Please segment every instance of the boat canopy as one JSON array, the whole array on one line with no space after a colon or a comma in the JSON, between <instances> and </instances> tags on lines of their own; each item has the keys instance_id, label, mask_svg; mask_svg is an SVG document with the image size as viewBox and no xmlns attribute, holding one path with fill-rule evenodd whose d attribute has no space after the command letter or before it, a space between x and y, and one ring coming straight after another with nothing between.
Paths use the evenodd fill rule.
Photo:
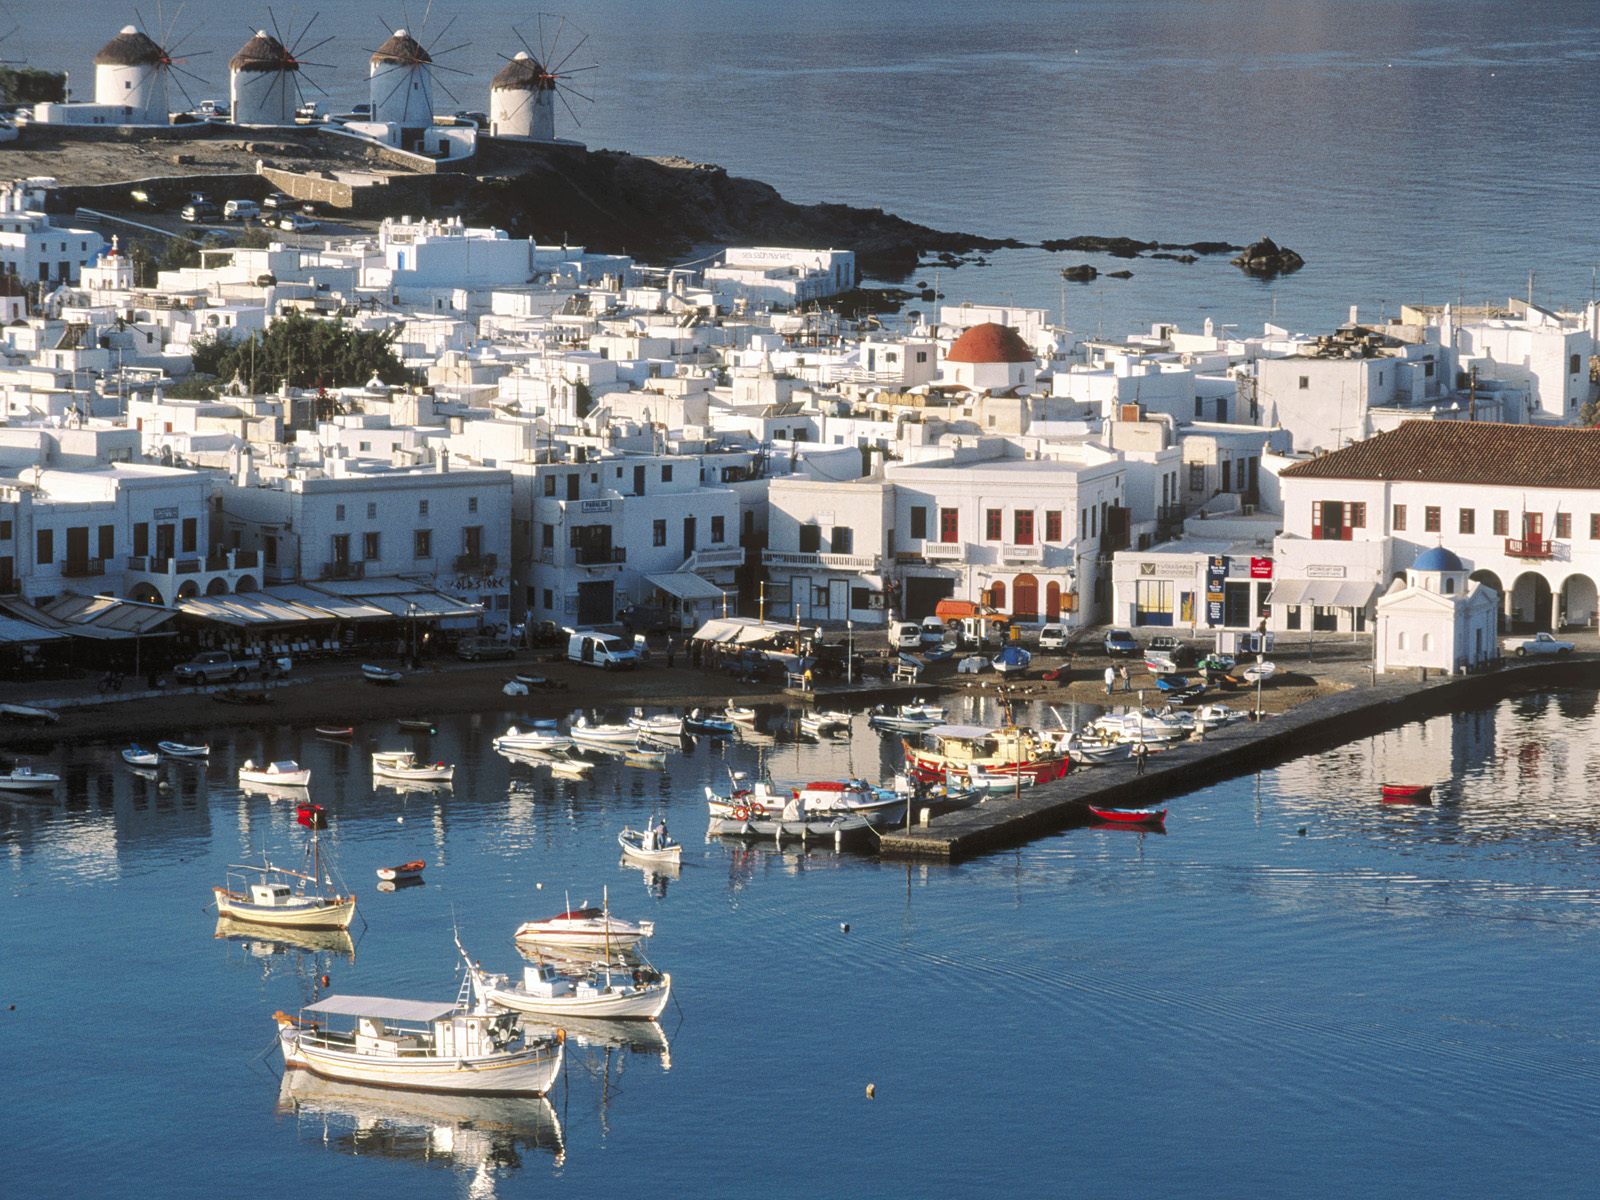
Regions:
<instances>
[{"instance_id":1,"label":"boat canopy","mask_svg":"<svg viewBox=\"0 0 1600 1200\"><path fill-rule=\"evenodd\" d=\"M303 1008L302 1012L334 1016L344 1016L402 1022L429 1023L446 1018L456 1010L454 1002L422 1001L351 995L332 995Z\"/></svg>"},{"instance_id":2,"label":"boat canopy","mask_svg":"<svg viewBox=\"0 0 1600 1200\"><path fill-rule=\"evenodd\" d=\"M952 725L936 726L926 731L926 735L938 738L975 739L993 736L997 731L990 728L971 725Z\"/></svg>"}]
</instances>

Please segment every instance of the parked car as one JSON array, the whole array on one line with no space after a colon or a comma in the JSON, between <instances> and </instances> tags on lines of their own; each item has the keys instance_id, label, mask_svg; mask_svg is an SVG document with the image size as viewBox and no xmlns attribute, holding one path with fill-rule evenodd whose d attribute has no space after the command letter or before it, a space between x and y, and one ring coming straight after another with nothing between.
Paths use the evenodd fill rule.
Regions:
<instances>
[{"instance_id":1,"label":"parked car","mask_svg":"<svg viewBox=\"0 0 1600 1200\"><path fill-rule=\"evenodd\" d=\"M262 210L282 212L294 209L296 202L293 197L281 192L274 192L267 195L261 202Z\"/></svg>"},{"instance_id":2,"label":"parked car","mask_svg":"<svg viewBox=\"0 0 1600 1200\"><path fill-rule=\"evenodd\" d=\"M1531 655L1555 655L1571 653L1575 648L1574 643L1556 639L1551 632L1539 632L1530 636L1522 636L1505 639L1503 646L1505 651L1523 657Z\"/></svg>"},{"instance_id":3,"label":"parked car","mask_svg":"<svg viewBox=\"0 0 1600 1200\"><path fill-rule=\"evenodd\" d=\"M1103 642L1103 649L1108 656L1119 657L1132 657L1140 654L1140 645L1129 630L1113 628L1106 633Z\"/></svg>"},{"instance_id":4,"label":"parked car","mask_svg":"<svg viewBox=\"0 0 1600 1200\"><path fill-rule=\"evenodd\" d=\"M152 211L157 210L159 206L147 190L140 188L131 190L129 194L130 204L134 207Z\"/></svg>"},{"instance_id":5,"label":"parked car","mask_svg":"<svg viewBox=\"0 0 1600 1200\"><path fill-rule=\"evenodd\" d=\"M180 217L184 222L193 223L205 221L213 221L218 218L219 213L215 205L208 201L192 201L180 211Z\"/></svg>"},{"instance_id":6,"label":"parked car","mask_svg":"<svg viewBox=\"0 0 1600 1200\"><path fill-rule=\"evenodd\" d=\"M1152 639L1149 646L1149 654L1161 656L1169 660L1178 668L1193 667L1198 661L1198 654L1194 647L1181 639L1171 635L1162 635Z\"/></svg>"},{"instance_id":7,"label":"parked car","mask_svg":"<svg viewBox=\"0 0 1600 1200\"><path fill-rule=\"evenodd\" d=\"M899 621L891 624L888 631L888 637L891 648L903 651L916 651L922 647L922 627L919 623L910 621Z\"/></svg>"},{"instance_id":8,"label":"parked car","mask_svg":"<svg viewBox=\"0 0 1600 1200\"><path fill-rule=\"evenodd\" d=\"M248 199L231 199L225 202L223 210L223 217L227 220L246 220L260 218L262 210L258 202Z\"/></svg>"},{"instance_id":9,"label":"parked car","mask_svg":"<svg viewBox=\"0 0 1600 1200\"><path fill-rule=\"evenodd\" d=\"M252 657L235 657L225 651L208 651L199 654L189 661L179 665L174 670L175 677L181 681L194 683L203 686L210 682L224 680L243 681L250 671L260 669L260 660Z\"/></svg>"},{"instance_id":10,"label":"parked car","mask_svg":"<svg viewBox=\"0 0 1600 1200\"><path fill-rule=\"evenodd\" d=\"M1058 624L1046 624L1040 630L1038 646L1041 651L1062 651L1068 648L1068 634L1065 626Z\"/></svg>"},{"instance_id":11,"label":"parked car","mask_svg":"<svg viewBox=\"0 0 1600 1200\"><path fill-rule=\"evenodd\" d=\"M508 642L498 638L479 636L468 636L461 639L457 647L457 657L464 661L494 660L511 658L514 650Z\"/></svg>"},{"instance_id":12,"label":"parked car","mask_svg":"<svg viewBox=\"0 0 1600 1200\"><path fill-rule=\"evenodd\" d=\"M662 609L654 605L642 604L631 604L624 607L618 614L618 622L628 629L650 633L658 633L667 632L671 627L669 615Z\"/></svg>"},{"instance_id":13,"label":"parked car","mask_svg":"<svg viewBox=\"0 0 1600 1200\"><path fill-rule=\"evenodd\" d=\"M565 645L567 634L552 620L538 620L529 623L526 632L526 640L530 647L546 647Z\"/></svg>"},{"instance_id":14,"label":"parked car","mask_svg":"<svg viewBox=\"0 0 1600 1200\"><path fill-rule=\"evenodd\" d=\"M282 230L292 232L305 232L320 229L320 223L314 218L296 212L287 212L277 219L277 225Z\"/></svg>"}]
</instances>

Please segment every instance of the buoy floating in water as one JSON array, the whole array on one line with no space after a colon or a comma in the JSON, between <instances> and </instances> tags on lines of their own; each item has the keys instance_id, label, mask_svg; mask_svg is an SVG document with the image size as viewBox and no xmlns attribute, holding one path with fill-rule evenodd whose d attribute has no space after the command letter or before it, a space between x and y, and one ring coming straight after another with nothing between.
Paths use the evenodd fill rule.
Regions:
<instances>
[{"instance_id":1,"label":"buoy floating in water","mask_svg":"<svg viewBox=\"0 0 1600 1200\"><path fill-rule=\"evenodd\" d=\"M869 1099L875 1099L875 1084L869 1083L866 1088L866 1097Z\"/></svg>"},{"instance_id":2,"label":"buoy floating in water","mask_svg":"<svg viewBox=\"0 0 1600 1200\"><path fill-rule=\"evenodd\" d=\"M849 923L845 922L846 923L841 923L840 928L842 932L847 933L850 931L850 927Z\"/></svg>"}]
</instances>

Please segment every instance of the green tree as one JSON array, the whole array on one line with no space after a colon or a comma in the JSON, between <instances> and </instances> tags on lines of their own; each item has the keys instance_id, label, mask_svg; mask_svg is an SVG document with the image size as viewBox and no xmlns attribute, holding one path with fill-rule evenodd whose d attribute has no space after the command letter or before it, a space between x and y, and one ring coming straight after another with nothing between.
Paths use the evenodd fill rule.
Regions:
<instances>
[{"instance_id":1,"label":"green tree","mask_svg":"<svg viewBox=\"0 0 1600 1200\"><path fill-rule=\"evenodd\" d=\"M392 349L399 330L371 331L355 329L338 320L324 320L291 313L274 321L264 333L241 339L226 333L196 343L193 353L194 369L226 384L237 375L251 392L261 393L276 389L286 379L293 388L360 386L374 376L388 384L412 383L413 377Z\"/></svg>"}]
</instances>

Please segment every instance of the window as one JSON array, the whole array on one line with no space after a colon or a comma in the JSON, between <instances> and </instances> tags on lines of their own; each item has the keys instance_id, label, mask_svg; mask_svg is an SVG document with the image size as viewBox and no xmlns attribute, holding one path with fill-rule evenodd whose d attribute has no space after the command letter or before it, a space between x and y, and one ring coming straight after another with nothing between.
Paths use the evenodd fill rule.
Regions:
<instances>
[{"instance_id":1,"label":"window","mask_svg":"<svg viewBox=\"0 0 1600 1200\"><path fill-rule=\"evenodd\" d=\"M710 525L710 537L713 544L723 543L725 539L725 518L721 515L712 515Z\"/></svg>"},{"instance_id":2,"label":"window","mask_svg":"<svg viewBox=\"0 0 1600 1200\"><path fill-rule=\"evenodd\" d=\"M1021 546L1030 546L1034 544L1034 537L1035 527L1033 510L1016 510L1014 514L1014 544Z\"/></svg>"},{"instance_id":3,"label":"window","mask_svg":"<svg viewBox=\"0 0 1600 1200\"><path fill-rule=\"evenodd\" d=\"M1226 492L1232 492L1232 464L1231 460L1224 460L1221 464L1221 491Z\"/></svg>"},{"instance_id":4,"label":"window","mask_svg":"<svg viewBox=\"0 0 1600 1200\"><path fill-rule=\"evenodd\" d=\"M1404 532L1407 527L1406 505L1395 504L1393 508L1392 527L1395 532Z\"/></svg>"},{"instance_id":5,"label":"window","mask_svg":"<svg viewBox=\"0 0 1600 1200\"><path fill-rule=\"evenodd\" d=\"M1575 354L1570 356L1569 365L1569 374L1576 376L1581 372L1581 355Z\"/></svg>"},{"instance_id":6,"label":"window","mask_svg":"<svg viewBox=\"0 0 1600 1200\"><path fill-rule=\"evenodd\" d=\"M546 474L543 479L543 495L547 497L554 497L556 494L556 478L554 474Z\"/></svg>"},{"instance_id":7,"label":"window","mask_svg":"<svg viewBox=\"0 0 1600 1200\"><path fill-rule=\"evenodd\" d=\"M183 518L181 529L181 550L185 553L194 553L197 548L197 520L193 518Z\"/></svg>"},{"instance_id":8,"label":"window","mask_svg":"<svg viewBox=\"0 0 1600 1200\"><path fill-rule=\"evenodd\" d=\"M850 593L850 605L852 610L858 611L867 610L870 606L870 590L865 587L852 587Z\"/></svg>"},{"instance_id":9,"label":"window","mask_svg":"<svg viewBox=\"0 0 1600 1200\"><path fill-rule=\"evenodd\" d=\"M545 549L552 549L554 546L554 541L555 525L548 523L541 523L540 527L541 531L541 547Z\"/></svg>"},{"instance_id":10,"label":"window","mask_svg":"<svg viewBox=\"0 0 1600 1200\"><path fill-rule=\"evenodd\" d=\"M1060 542L1062 538L1062 514L1060 510L1047 510L1045 516L1045 542Z\"/></svg>"},{"instance_id":11,"label":"window","mask_svg":"<svg viewBox=\"0 0 1600 1200\"><path fill-rule=\"evenodd\" d=\"M1309 376L1305 375L1298 376L1298 386L1299 390L1309 390Z\"/></svg>"},{"instance_id":12,"label":"window","mask_svg":"<svg viewBox=\"0 0 1600 1200\"><path fill-rule=\"evenodd\" d=\"M553 600L553 594L552 590L547 588L542 591L543 603L542 607L547 610L554 609Z\"/></svg>"},{"instance_id":13,"label":"window","mask_svg":"<svg viewBox=\"0 0 1600 1200\"><path fill-rule=\"evenodd\" d=\"M1458 519L1458 533L1469 535L1475 533L1475 509L1460 509Z\"/></svg>"},{"instance_id":14,"label":"window","mask_svg":"<svg viewBox=\"0 0 1600 1200\"><path fill-rule=\"evenodd\" d=\"M939 521L940 543L955 543L960 540L959 531L959 510L954 508L940 508L939 513Z\"/></svg>"},{"instance_id":15,"label":"window","mask_svg":"<svg viewBox=\"0 0 1600 1200\"><path fill-rule=\"evenodd\" d=\"M1558 538L1571 539L1571 514L1567 512L1557 512L1555 516L1555 527L1554 536Z\"/></svg>"},{"instance_id":16,"label":"window","mask_svg":"<svg viewBox=\"0 0 1600 1200\"><path fill-rule=\"evenodd\" d=\"M673 467L670 465L663 465L661 468L661 481L664 483L673 481Z\"/></svg>"},{"instance_id":17,"label":"window","mask_svg":"<svg viewBox=\"0 0 1600 1200\"><path fill-rule=\"evenodd\" d=\"M39 529L36 534L36 561L38 565L47 565L53 563L53 531L48 529Z\"/></svg>"},{"instance_id":18,"label":"window","mask_svg":"<svg viewBox=\"0 0 1600 1200\"><path fill-rule=\"evenodd\" d=\"M376 502L368 502L367 507L367 519L372 520L377 519L377 506Z\"/></svg>"},{"instance_id":19,"label":"window","mask_svg":"<svg viewBox=\"0 0 1600 1200\"><path fill-rule=\"evenodd\" d=\"M1002 530L1002 509L988 509L985 513L985 540L992 541L1000 541L1003 535Z\"/></svg>"},{"instance_id":20,"label":"window","mask_svg":"<svg viewBox=\"0 0 1600 1200\"><path fill-rule=\"evenodd\" d=\"M343 504L336 505L335 516L336 521L343 522L346 518L346 510Z\"/></svg>"},{"instance_id":21,"label":"window","mask_svg":"<svg viewBox=\"0 0 1600 1200\"><path fill-rule=\"evenodd\" d=\"M799 550L803 553L819 553L821 546L821 531L820 526L813 524L804 524L799 527Z\"/></svg>"},{"instance_id":22,"label":"window","mask_svg":"<svg viewBox=\"0 0 1600 1200\"><path fill-rule=\"evenodd\" d=\"M1205 466L1201 463L1190 463L1189 468L1189 475L1188 490L1192 492L1203 492L1206 486L1205 475Z\"/></svg>"},{"instance_id":23,"label":"window","mask_svg":"<svg viewBox=\"0 0 1600 1200\"><path fill-rule=\"evenodd\" d=\"M263 540L263 561L266 566L275 566L277 562L277 538L270 535Z\"/></svg>"},{"instance_id":24,"label":"window","mask_svg":"<svg viewBox=\"0 0 1600 1200\"><path fill-rule=\"evenodd\" d=\"M8 541L13 538L13 524L11 520L0 520L0 540Z\"/></svg>"},{"instance_id":25,"label":"window","mask_svg":"<svg viewBox=\"0 0 1600 1200\"><path fill-rule=\"evenodd\" d=\"M365 533L363 537L363 558L368 561L375 561L380 559L380 534L374 531Z\"/></svg>"},{"instance_id":26,"label":"window","mask_svg":"<svg viewBox=\"0 0 1600 1200\"><path fill-rule=\"evenodd\" d=\"M468 512L474 514L478 512L478 498L474 496L468 498Z\"/></svg>"},{"instance_id":27,"label":"window","mask_svg":"<svg viewBox=\"0 0 1600 1200\"><path fill-rule=\"evenodd\" d=\"M1439 532L1441 528L1441 508L1437 506L1426 506L1424 511L1425 517L1424 526L1425 532Z\"/></svg>"},{"instance_id":28,"label":"window","mask_svg":"<svg viewBox=\"0 0 1600 1200\"><path fill-rule=\"evenodd\" d=\"M1589 515L1589 539L1600 539L1600 512ZM0 523L0 538L9 537L8 527L9 523Z\"/></svg>"},{"instance_id":29,"label":"window","mask_svg":"<svg viewBox=\"0 0 1600 1200\"><path fill-rule=\"evenodd\" d=\"M667 521L663 519L655 519L652 524L652 545L656 547L664 547L667 543Z\"/></svg>"},{"instance_id":30,"label":"window","mask_svg":"<svg viewBox=\"0 0 1600 1200\"><path fill-rule=\"evenodd\" d=\"M462 529L462 539L463 553L473 558L483 557L483 526L467 526Z\"/></svg>"},{"instance_id":31,"label":"window","mask_svg":"<svg viewBox=\"0 0 1600 1200\"><path fill-rule=\"evenodd\" d=\"M1492 518L1492 532L1494 536L1508 536L1509 526L1509 517L1508 510L1494 510Z\"/></svg>"},{"instance_id":32,"label":"window","mask_svg":"<svg viewBox=\"0 0 1600 1200\"><path fill-rule=\"evenodd\" d=\"M910 510L910 538L915 539L925 539L927 535L927 510L925 506L913 506Z\"/></svg>"},{"instance_id":33,"label":"window","mask_svg":"<svg viewBox=\"0 0 1600 1200\"><path fill-rule=\"evenodd\" d=\"M417 529L414 535L414 559L425 560L432 558L431 539L431 529Z\"/></svg>"},{"instance_id":34,"label":"window","mask_svg":"<svg viewBox=\"0 0 1600 1200\"><path fill-rule=\"evenodd\" d=\"M1204 402L1202 397L1196 396L1194 399L1194 419L1198 421L1203 419L1203 406Z\"/></svg>"},{"instance_id":35,"label":"window","mask_svg":"<svg viewBox=\"0 0 1600 1200\"><path fill-rule=\"evenodd\" d=\"M831 530L830 543L830 552L837 554L853 554L853 529L846 526L836 526Z\"/></svg>"},{"instance_id":36,"label":"window","mask_svg":"<svg viewBox=\"0 0 1600 1200\"><path fill-rule=\"evenodd\" d=\"M360 441L358 444L358 452L370 452L373 444L369 441Z\"/></svg>"},{"instance_id":37,"label":"window","mask_svg":"<svg viewBox=\"0 0 1600 1200\"><path fill-rule=\"evenodd\" d=\"M429 501L425 499L419 501L418 510L418 515L424 517L429 516Z\"/></svg>"},{"instance_id":38,"label":"window","mask_svg":"<svg viewBox=\"0 0 1600 1200\"><path fill-rule=\"evenodd\" d=\"M1312 540L1351 540L1353 529L1365 528L1366 506L1364 502L1349 503L1336 501L1321 501L1312 503Z\"/></svg>"},{"instance_id":39,"label":"window","mask_svg":"<svg viewBox=\"0 0 1600 1200\"><path fill-rule=\"evenodd\" d=\"M115 527L111 525L101 525L99 529L98 539L99 543L98 556L103 559L112 559L115 555Z\"/></svg>"}]
</instances>

